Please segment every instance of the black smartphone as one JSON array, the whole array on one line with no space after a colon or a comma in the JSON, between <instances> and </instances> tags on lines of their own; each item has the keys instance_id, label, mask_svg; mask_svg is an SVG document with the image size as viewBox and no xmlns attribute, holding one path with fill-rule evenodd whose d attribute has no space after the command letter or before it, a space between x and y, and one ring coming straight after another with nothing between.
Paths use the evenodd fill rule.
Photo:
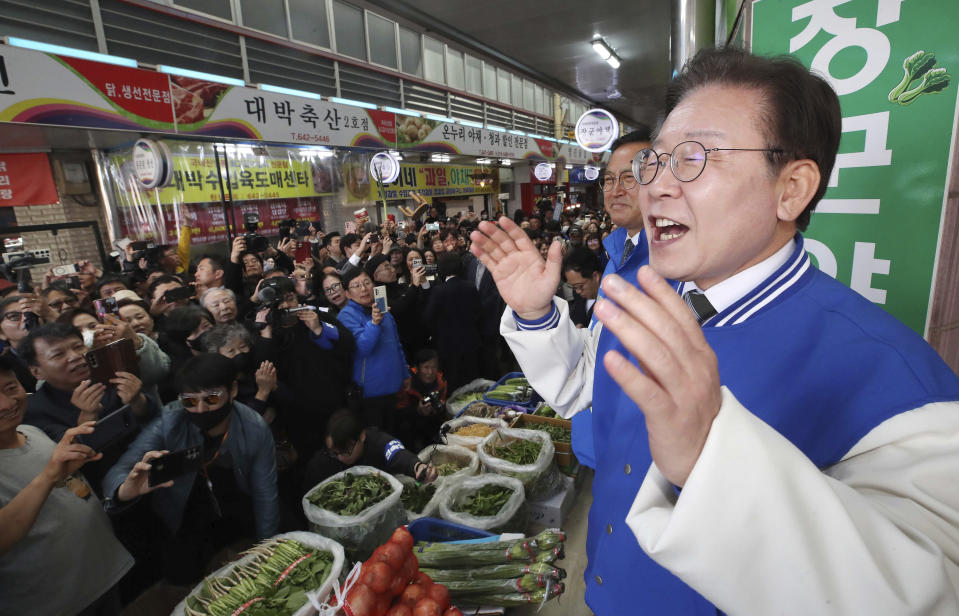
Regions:
<instances>
[{"instance_id":1,"label":"black smartphone","mask_svg":"<svg viewBox=\"0 0 959 616\"><path fill-rule=\"evenodd\" d=\"M163 300L168 303L172 303L180 300L184 300L193 298L195 294L195 289L191 286L184 286L168 290L163 294Z\"/></svg>"},{"instance_id":2,"label":"black smartphone","mask_svg":"<svg viewBox=\"0 0 959 616\"><path fill-rule=\"evenodd\" d=\"M102 323L106 323L106 315L111 314L115 316L119 315L116 298L113 297L109 297L104 299L94 300L94 307L98 320Z\"/></svg>"},{"instance_id":3,"label":"black smartphone","mask_svg":"<svg viewBox=\"0 0 959 616\"><path fill-rule=\"evenodd\" d=\"M203 458L201 445L192 447L166 454L150 461L151 467L148 478L148 482L151 487L162 484L189 473L198 471L202 466Z\"/></svg>"},{"instance_id":4,"label":"black smartphone","mask_svg":"<svg viewBox=\"0 0 959 616\"><path fill-rule=\"evenodd\" d=\"M131 435L136 429L136 424L129 405L124 405L115 411L101 418L96 422L93 433L80 435L77 437L77 441L89 447L95 451L99 452Z\"/></svg>"}]
</instances>

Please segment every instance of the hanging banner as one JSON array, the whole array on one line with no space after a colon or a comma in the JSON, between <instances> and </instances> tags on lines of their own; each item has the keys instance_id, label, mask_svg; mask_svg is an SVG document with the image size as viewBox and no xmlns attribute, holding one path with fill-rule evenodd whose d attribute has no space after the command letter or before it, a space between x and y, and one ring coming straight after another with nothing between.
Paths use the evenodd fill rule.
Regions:
<instances>
[{"instance_id":1,"label":"hanging banner","mask_svg":"<svg viewBox=\"0 0 959 616\"><path fill-rule=\"evenodd\" d=\"M168 75L156 72L60 56L0 44L0 77L4 77L0 94L0 121L133 130L147 129L172 132L175 128Z\"/></svg>"},{"instance_id":2,"label":"hanging banner","mask_svg":"<svg viewBox=\"0 0 959 616\"><path fill-rule=\"evenodd\" d=\"M192 79L173 77L174 94L178 101L178 110L183 109L177 116L178 132L185 134L241 138L325 146L344 146L374 148L395 148L396 134L395 119L392 113L242 87L233 87Z\"/></svg>"},{"instance_id":3,"label":"hanging banner","mask_svg":"<svg viewBox=\"0 0 959 616\"><path fill-rule=\"evenodd\" d=\"M399 199L410 198L410 192L415 191L425 198L480 194L491 194L495 192L493 183L481 188L473 182L472 175L483 171L483 167L447 165L441 166L409 164L403 162L398 179L394 183L384 186L385 199Z\"/></svg>"},{"instance_id":4,"label":"hanging banner","mask_svg":"<svg viewBox=\"0 0 959 616\"><path fill-rule=\"evenodd\" d=\"M54 204L60 202L51 171L48 156L44 153L29 153L27 154L0 154L0 207L7 206L41 205Z\"/></svg>"},{"instance_id":5,"label":"hanging banner","mask_svg":"<svg viewBox=\"0 0 959 616\"><path fill-rule=\"evenodd\" d=\"M903 2L899 0L756 0L753 5L752 51L768 55L789 53L828 79L839 96L843 115L843 137L827 193L813 214L805 245L820 269L845 283L871 301L879 304L922 335L926 327L955 122L959 68L959 41L954 32L959 19L959 2Z\"/></svg>"},{"instance_id":6,"label":"hanging banner","mask_svg":"<svg viewBox=\"0 0 959 616\"><path fill-rule=\"evenodd\" d=\"M399 148L434 152L515 159L554 159L559 153L559 143L523 135L480 128L416 117L397 115L396 120L396 131Z\"/></svg>"}]
</instances>

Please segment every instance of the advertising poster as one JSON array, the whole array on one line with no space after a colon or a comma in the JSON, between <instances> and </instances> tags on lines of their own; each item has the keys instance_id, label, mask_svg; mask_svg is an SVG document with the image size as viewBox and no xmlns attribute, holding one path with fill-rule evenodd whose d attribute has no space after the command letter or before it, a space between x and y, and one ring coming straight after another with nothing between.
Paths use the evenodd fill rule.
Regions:
<instances>
[{"instance_id":1,"label":"advertising poster","mask_svg":"<svg viewBox=\"0 0 959 616\"><path fill-rule=\"evenodd\" d=\"M829 189L812 217L805 244L818 267L884 308L922 335L926 326L955 124L959 69L959 40L954 29L959 20L959 2L904 2L900 0L756 0L753 5L752 51L768 55L788 53L827 78L840 97L843 119L843 134L836 166L829 180Z\"/></svg>"},{"instance_id":2,"label":"advertising poster","mask_svg":"<svg viewBox=\"0 0 959 616\"><path fill-rule=\"evenodd\" d=\"M493 184L482 187L475 184L471 176L482 171L482 167L447 165L425 165L402 163L399 178L395 182L384 187L386 199L399 199L410 198L410 193L415 191L425 198L445 197L481 194L492 194L496 191Z\"/></svg>"},{"instance_id":3,"label":"advertising poster","mask_svg":"<svg viewBox=\"0 0 959 616\"><path fill-rule=\"evenodd\" d=\"M59 198L51 172L48 156L44 153L27 153L23 154L0 154L0 207L9 206L42 205L58 203Z\"/></svg>"},{"instance_id":4,"label":"advertising poster","mask_svg":"<svg viewBox=\"0 0 959 616\"><path fill-rule=\"evenodd\" d=\"M0 88L0 122L15 122L135 130L147 129L171 132L175 130L169 78L163 73L54 55L0 44L0 73L4 78Z\"/></svg>"}]
</instances>

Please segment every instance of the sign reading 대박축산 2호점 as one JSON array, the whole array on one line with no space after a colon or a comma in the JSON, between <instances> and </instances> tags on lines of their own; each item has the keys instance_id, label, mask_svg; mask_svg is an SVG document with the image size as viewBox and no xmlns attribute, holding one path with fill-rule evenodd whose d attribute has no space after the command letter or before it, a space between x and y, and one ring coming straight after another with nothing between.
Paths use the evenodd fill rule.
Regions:
<instances>
[{"instance_id":1,"label":"sign reading \ub300\ubc15\ucd95\uc0b0 2\ud638\uc810","mask_svg":"<svg viewBox=\"0 0 959 616\"><path fill-rule=\"evenodd\" d=\"M752 51L767 55L789 53L826 78L840 97L844 129L836 164L825 197L813 215L805 246L820 268L884 308L922 335L925 330L945 196L959 82L959 37L955 36L959 18L959 2L904 2L900 0L756 0L753 5Z\"/></svg>"}]
</instances>

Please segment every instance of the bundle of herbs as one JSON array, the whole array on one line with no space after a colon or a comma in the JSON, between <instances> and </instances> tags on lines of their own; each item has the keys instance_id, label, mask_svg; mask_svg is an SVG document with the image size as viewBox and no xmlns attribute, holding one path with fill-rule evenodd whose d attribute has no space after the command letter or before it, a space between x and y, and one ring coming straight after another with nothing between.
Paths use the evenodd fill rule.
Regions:
<instances>
[{"instance_id":1,"label":"bundle of herbs","mask_svg":"<svg viewBox=\"0 0 959 616\"><path fill-rule=\"evenodd\" d=\"M495 457L505 460L514 464L527 465L535 463L539 455L542 448L542 444L537 442L520 439L508 439L504 444L498 445L493 442L487 442L485 446L486 452Z\"/></svg>"},{"instance_id":2,"label":"bundle of herbs","mask_svg":"<svg viewBox=\"0 0 959 616\"><path fill-rule=\"evenodd\" d=\"M386 479L378 475L359 475L347 474L337 480L327 482L308 496L309 503L342 516L355 516L372 505L382 501L393 492L393 488Z\"/></svg>"},{"instance_id":3,"label":"bundle of herbs","mask_svg":"<svg viewBox=\"0 0 959 616\"><path fill-rule=\"evenodd\" d=\"M494 485L487 485L478 489L470 495L466 496L462 502L453 505L451 509L456 512L465 513L478 517L489 517L497 515L515 491L507 487Z\"/></svg>"},{"instance_id":4,"label":"bundle of herbs","mask_svg":"<svg viewBox=\"0 0 959 616\"><path fill-rule=\"evenodd\" d=\"M401 498L404 507L407 511L418 514L423 512L426 506L434 496L438 485L431 483L432 484L404 483L404 486Z\"/></svg>"}]
</instances>

